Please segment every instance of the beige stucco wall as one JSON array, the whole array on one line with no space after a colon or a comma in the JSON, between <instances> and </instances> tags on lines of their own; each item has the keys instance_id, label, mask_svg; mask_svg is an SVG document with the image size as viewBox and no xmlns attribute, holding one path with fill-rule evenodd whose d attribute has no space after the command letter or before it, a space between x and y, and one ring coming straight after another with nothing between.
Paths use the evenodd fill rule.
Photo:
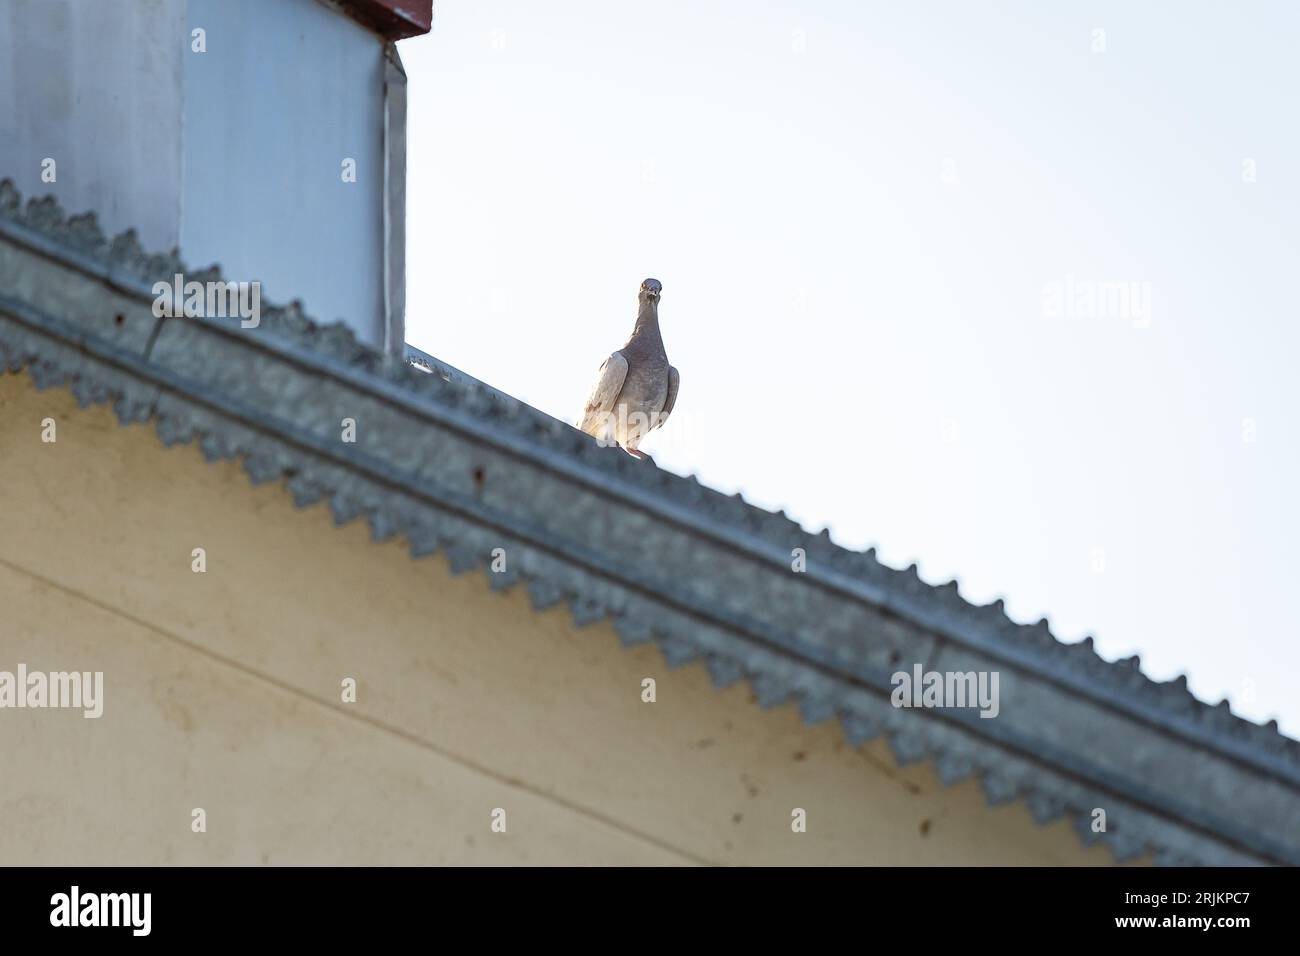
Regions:
<instances>
[{"instance_id":1,"label":"beige stucco wall","mask_svg":"<svg viewBox=\"0 0 1300 956\"><path fill-rule=\"evenodd\" d=\"M608 624L576 630L563 607L536 614L523 588L494 594L481 572L452 577L441 555L413 561L400 541L373 544L362 521L337 529L324 505L299 511L279 485L252 486L236 463L207 464L194 445L165 450L150 427L121 428L106 407L81 410L63 388L37 393L26 376L0 375L0 669L104 671L104 716L96 720L57 710L0 710L0 864L580 863L1092 864L1111 862L1103 848L1083 849L1065 823L1038 828L1020 803L989 809L974 781L944 789L928 765L897 769L884 742L850 749L834 723L805 727L792 706L760 711L744 684L718 692L699 664L669 671L654 647L624 649ZM359 682L357 703L339 700L345 676ZM791 832L793 807L807 810L807 833ZM657 702L640 700L644 677L657 679ZM191 832L191 810L206 810L207 833ZM57 420L57 442L42 443L40 422ZM191 571L191 551L206 549L207 573ZM506 810L507 832L491 832L493 809Z\"/></svg>"}]
</instances>

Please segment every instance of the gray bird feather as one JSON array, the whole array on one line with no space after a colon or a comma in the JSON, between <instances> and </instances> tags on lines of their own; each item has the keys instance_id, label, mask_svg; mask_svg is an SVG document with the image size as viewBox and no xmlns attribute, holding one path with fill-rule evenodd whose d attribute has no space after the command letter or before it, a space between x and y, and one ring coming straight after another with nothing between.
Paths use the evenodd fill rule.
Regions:
<instances>
[{"instance_id":1,"label":"gray bird feather","mask_svg":"<svg viewBox=\"0 0 1300 956\"><path fill-rule=\"evenodd\" d=\"M654 427L663 426L674 407L681 377L675 367L669 366L669 380L667 397Z\"/></svg>"},{"instance_id":2,"label":"gray bird feather","mask_svg":"<svg viewBox=\"0 0 1300 956\"><path fill-rule=\"evenodd\" d=\"M658 323L658 305L662 286L656 279L645 279L639 292L639 308L635 327L626 344L604 361L586 403L580 423L581 430L605 442L616 442L638 458L644 456L636 450L638 443L650 431L662 425L675 406L680 380L679 372L668 363Z\"/></svg>"},{"instance_id":3,"label":"gray bird feather","mask_svg":"<svg viewBox=\"0 0 1300 956\"><path fill-rule=\"evenodd\" d=\"M581 430L589 434L596 434L595 430L613 410L624 383L628 369L628 363L621 352L615 351L605 361L599 370L598 377L587 398L580 426Z\"/></svg>"}]
</instances>

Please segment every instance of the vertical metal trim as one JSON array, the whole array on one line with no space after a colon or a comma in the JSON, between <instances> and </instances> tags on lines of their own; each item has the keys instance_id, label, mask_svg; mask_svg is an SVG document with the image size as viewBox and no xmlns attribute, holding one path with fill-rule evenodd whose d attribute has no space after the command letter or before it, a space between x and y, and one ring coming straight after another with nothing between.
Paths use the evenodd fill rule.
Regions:
<instances>
[{"instance_id":1,"label":"vertical metal trim","mask_svg":"<svg viewBox=\"0 0 1300 956\"><path fill-rule=\"evenodd\" d=\"M405 351L406 126L407 110L407 79L395 43L385 43L384 70L384 201L383 221L384 353L391 358L403 359Z\"/></svg>"}]
</instances>

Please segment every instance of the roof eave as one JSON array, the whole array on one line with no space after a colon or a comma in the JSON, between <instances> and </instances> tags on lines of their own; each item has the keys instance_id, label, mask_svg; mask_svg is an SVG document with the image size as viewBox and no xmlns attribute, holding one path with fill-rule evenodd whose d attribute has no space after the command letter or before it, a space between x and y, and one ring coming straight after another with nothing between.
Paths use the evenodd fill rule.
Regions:
<instances>
[{"instance_id":1,"label":"roof eave","mask_svg":"<svg viewBox=\"0 0 1300 956\"><path fill-rule=\"evenodd\" d=\"M494 390L396 365L357 344L343 326L317 327L296 309L265 309L261 330L243 330L236 321L155 319L149 282L185 270L174 258L144 256L129 235L108 244L86 216L65 220L50 200L20 210L12 188L0 183L0 267L50 273L44 297L0 296L0 364L29 368L40 382L67 384L87 401L112 400L122 421L155 420L164 442L199 440L210 457L242 456L255 481L285 476L299 504L327 498L340 522L365 514L377 538L402 532L416 556L444 547L458 570L486 566L491 549L507 541L521 555L508 579L489 574L494 587L525 583L539 607L566 600L579 624L609 616L625 641L657 640L671 664L702 659L719 685L746 677L764 706L795 701L808 722L837 717L853 743L884 733L901 761L932 758L944 783L978 775L991 802L1023 797L1040 823L1068 814L1085 842L1104 838L1122 859L1151 848L1161 862L1300 863L1300 769L1295 742L1191 698L1183 683L1154 684L1130 664L1103 663L1087 645L1060 645L1043 626L1014 626L997 606L974 608L956 594L845 551L785 520L628 458ZM901 711L889 706L890 672L919 660L932 669L1001 670L1004 717L995 721L939 711ZM331 412L338 407L366 410L364 441L341 446ZM118 299L121 326L103 322L105 289ZM806 549L807 571L791 573L790 549ZM1106 808L1109 829L1091 833L1091 810ZM303 404L292 398L308 389L321 400Z\"/></svg>"}]
</instances>

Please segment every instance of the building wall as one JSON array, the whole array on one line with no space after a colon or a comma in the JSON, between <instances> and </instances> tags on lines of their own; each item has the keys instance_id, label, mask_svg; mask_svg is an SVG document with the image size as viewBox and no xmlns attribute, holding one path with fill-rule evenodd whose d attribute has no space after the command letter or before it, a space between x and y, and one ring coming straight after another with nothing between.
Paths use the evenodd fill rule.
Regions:
<instances>
[{"instance_id":1,"label":"building wall","mask_svg":"<svg viewBox=\"0 0 1300 956\"><path fill-rule=\"evenodd\" d=\"M384 346L383 250L384 166L384 56L382 40L343 14L315 0L188 0L186 36L199 27L206 31L207 53L184 55L184 140L181 249L192 268L219 261L227 278L262 281L262 296L283 303L299 297L309 314L322 321L346 320L372 347ZM356 182L342 181L343 159L356 160Z\"/></svg>"},{"instance_id":2,"label":"building wall","mask_svg":"<svg viewBox=\"0 0 1300 956\"><path fill-rule=\"evenodd\" d=\"M385 347L384 257L384 45L380 37L319 0L7 0L0 4L0 178L11 178L25 196L55 195L69 215L94 210L108 235L134 228L148 252L165 252L178 247L191 269L219 263L230 280L262 282L263 297L283 303L300 298L309 314L323 321L345 320L368 345ZM343 159L356 160L356 182L342 181ZM56 182L42 181L42 160L55 159ZM192 50L192 30L205 30L205 53Z\"/></svg>"},{"instance_id":3,"label":"building wall","mask_svg":"<svg viewBox=\"0 0 1300 956\"><path fill-rule=\"evenodd\" d=\"M1020 804L988 809L975 782L944 788L927 765L898 769L882 742L851 749L834 724L805 727L792 706L760 711L743 684L718 692L699 664L669 671L653 647L624 648L605 623L576 630L562 607L536 614L522 588L494 594L482 572L452 577L441 555L413 561L399 541L373 544L362 521L336 529L325 505L298 510L278 484L253 487L235 463L206 464L195 446L164 449L150 427L121 428L106 408L79 409L66 389L36 393L27 376L0 375L0 670L103 670L105 714L96 721L62 710L0 710L0 863L171 863L1082 864L1110 862L1108 850L1084 850L1064 823L1038 828ZM359 682L357 703L339 700L345 676ZM191 833L191 810L206 810L207 833ZM807 810L807 833L790 831L795 806ZM41 443L41 421L57 421L57 442ZM657 702L640 700L644 677L657 680ZM191 571L191 551L206 549L207 572ZM495 808L506 810L506 833L490 830Z\"/></svg>"},{"instance_id":4,"label":"building wall","mask_svg":"<svg viewBox=\"0 0 1300 956\"><path fill-rule=\"evenodd\" d=\"M112 235L133 227L149 250L162 253L177 246L180 239L182 50L185 0L8 0L0 5L0 178L11 178L25 196L55 195L69 214L97 211L105 231ZM42 181L42 160L55 159L55 183Z\"/></svg>"}]
</instances>

